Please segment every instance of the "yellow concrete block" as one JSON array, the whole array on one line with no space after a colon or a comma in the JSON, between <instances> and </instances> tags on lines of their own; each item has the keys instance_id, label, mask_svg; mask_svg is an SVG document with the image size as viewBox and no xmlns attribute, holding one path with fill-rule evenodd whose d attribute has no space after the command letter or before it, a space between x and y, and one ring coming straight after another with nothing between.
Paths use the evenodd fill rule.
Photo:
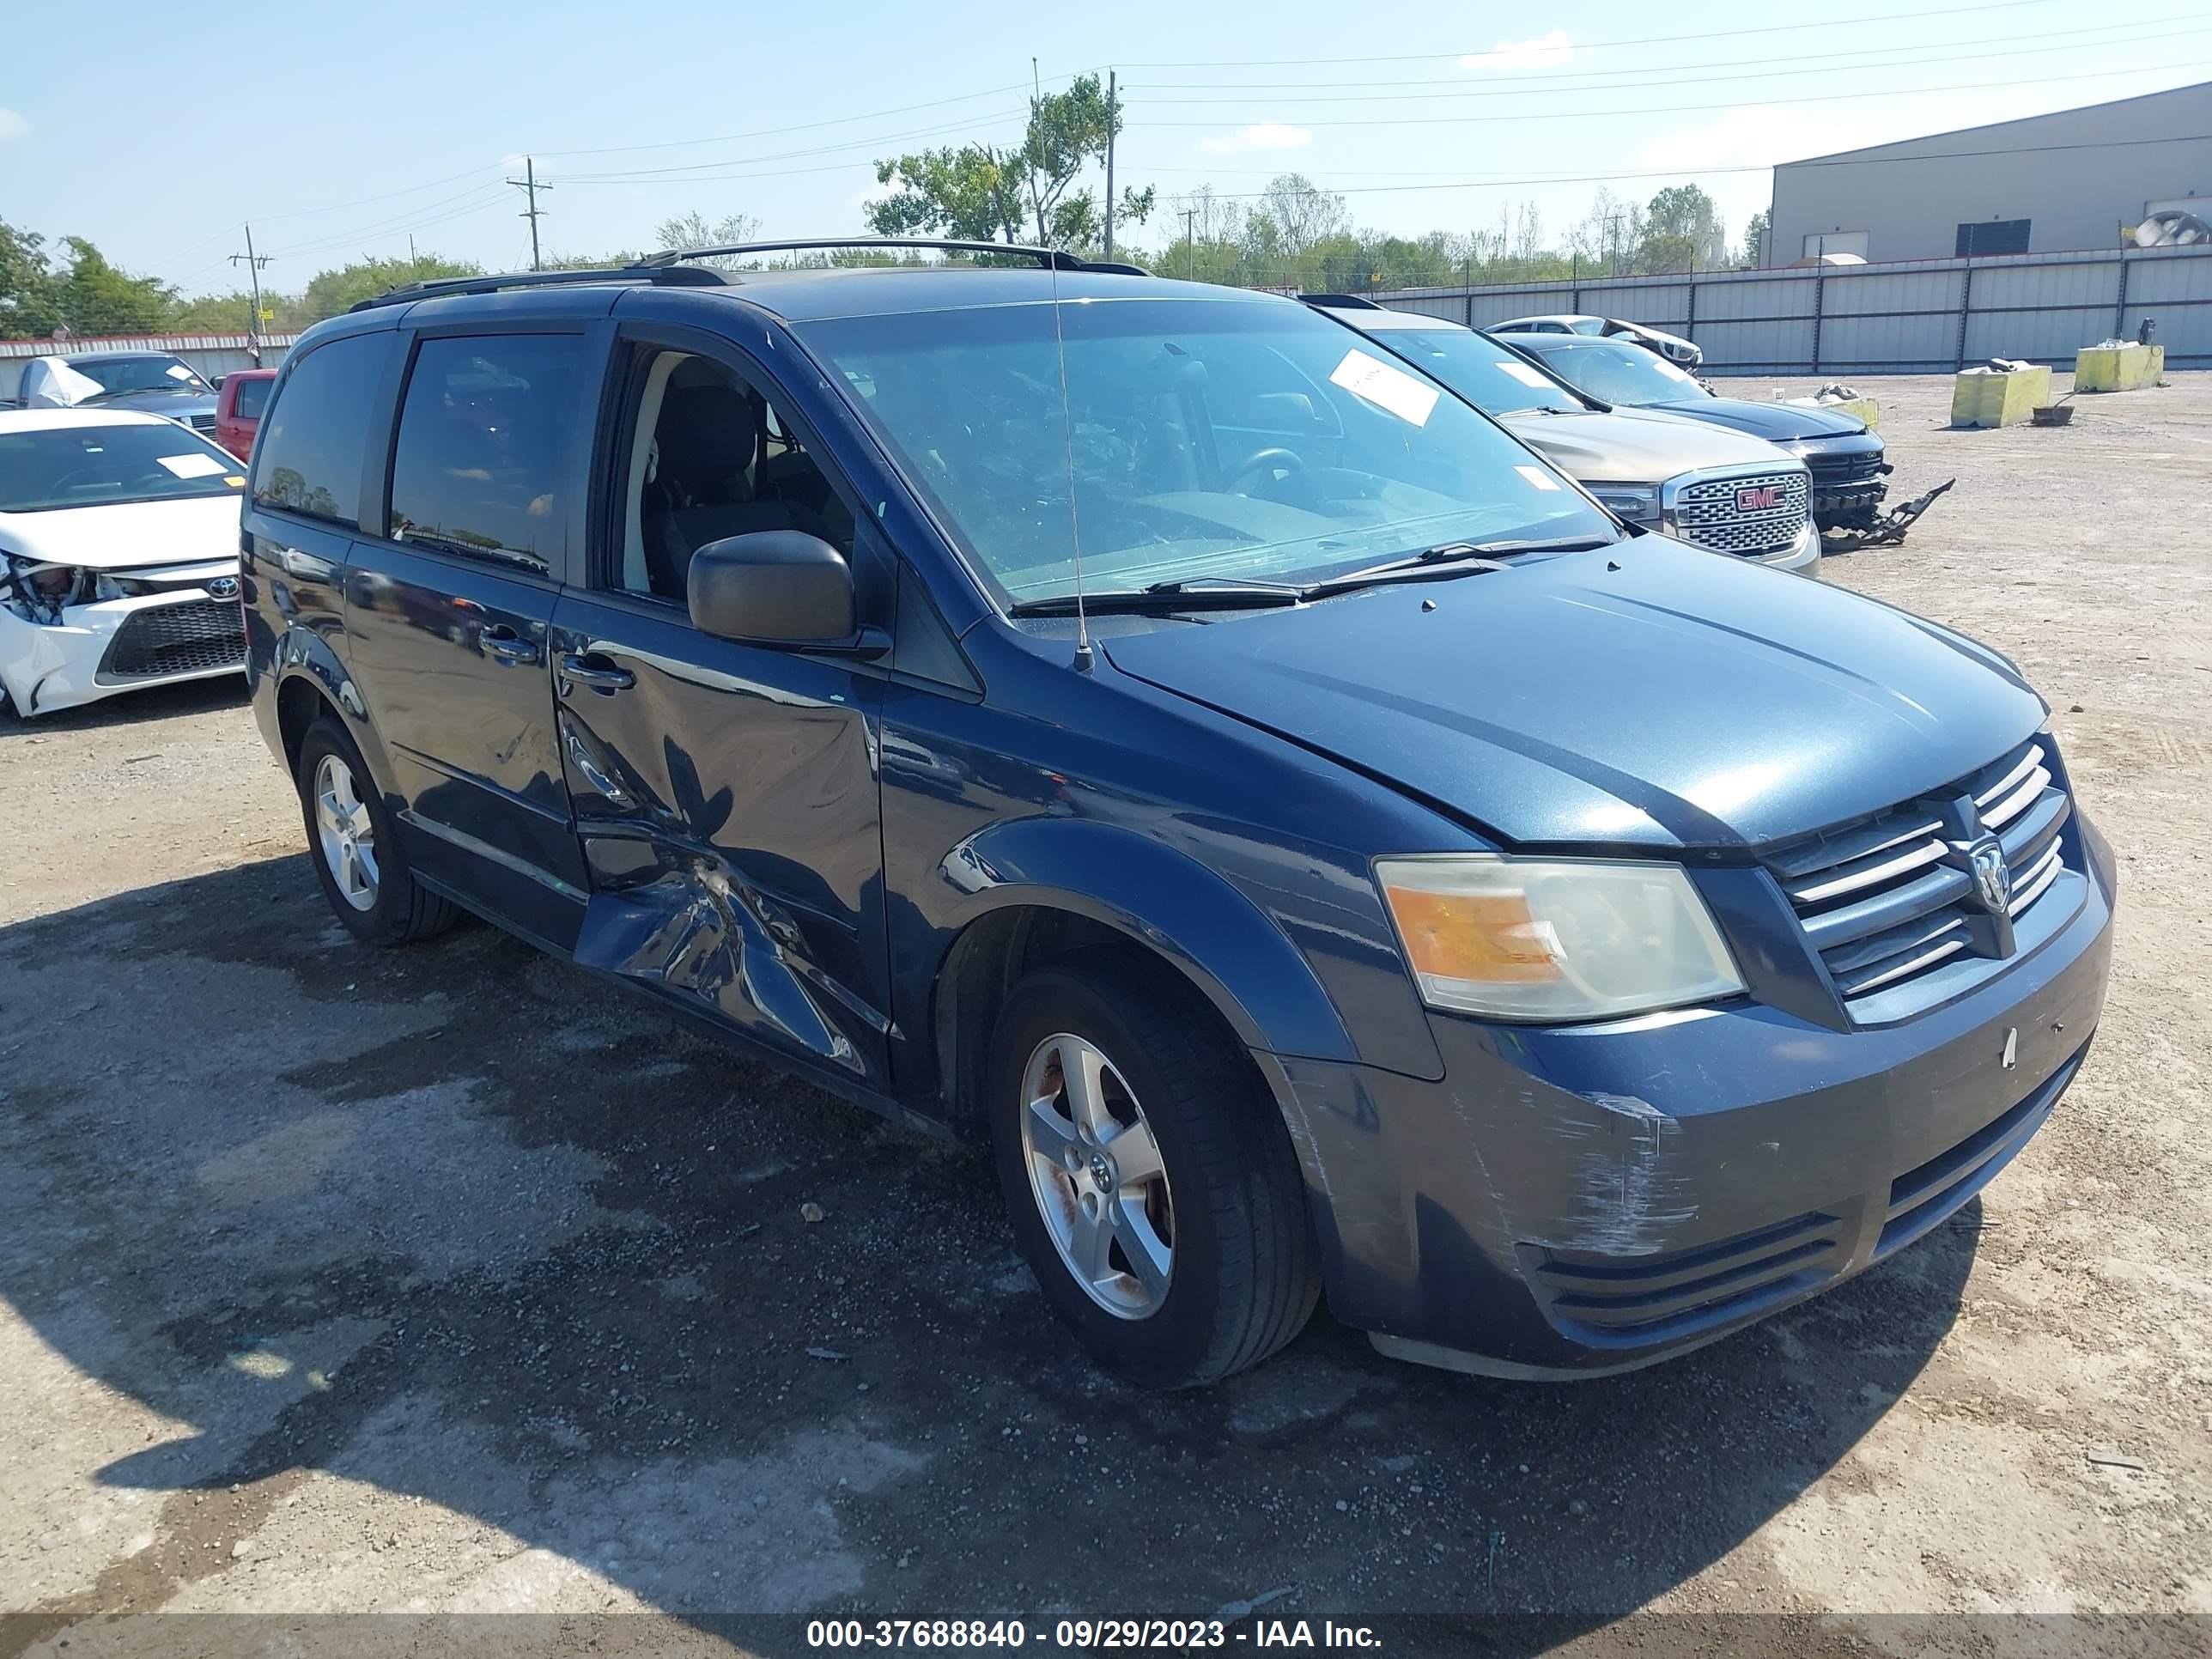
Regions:
<instances>
[{"instance_id":1,"label":"yellow concrete block","mask_svg":"<svg viewBox=\"0 0 2212 1659\"><path fill-rule=\"evenodd\" d=\"M2033 408L2050 404L2051 377L2049 367L2039 366L2010 373L1960 374L1955 377L1952 415L1953 426L1994 428L2027 422Z\"/></svg>"},{"instance_id":2,"label":"yellow concrete block","mask_svg":"<svg viewBox=\"0 0 2212 1659\"><path fill-rule=\"evenodd\" d=\"M2162 375L2165 347L2158 344L2130 344L2116 347L2084 348L2077 355L2074 387L2076 392L2126 391L2155 385Z\"/></svg>"},{"instance_id":3,"label":"yellow concrete block","mask_svg":"<svg viewBox=\"0 0 2212 1659\"><path fill-rule=\"evenodd\" d=\"M1823 403L1817 398L1799 398L1788 400L1794 404L1833 410L1860 418L1870 430L1879 430L1881 411L1878 401L1871 397L1861 397L1855 399Z\"/></svg>"}]
</instances>

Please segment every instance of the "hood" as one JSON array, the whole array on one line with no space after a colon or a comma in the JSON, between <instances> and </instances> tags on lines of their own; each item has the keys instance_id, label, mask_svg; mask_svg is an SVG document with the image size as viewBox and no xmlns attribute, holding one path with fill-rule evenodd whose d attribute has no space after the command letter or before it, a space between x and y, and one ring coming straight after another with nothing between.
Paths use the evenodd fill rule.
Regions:
<instances>
[{"instance_id":1,"label":"hood","mask_svg":"<svg viewBox=\"0 0 2212 1659\"><path fill-rule=\"evenodd\" d=\"M1842 590L1647 536L1586 553L1523 562L1493 574L1376 588L1323 604L1114 638L1103 646L1116 669L1265 728L1472 822L1513 843L1741 848L1831 827L1942 786L2001 756L2035 731L2046 713L2039 697L1995 653L1903 612Z\"/></svg>"},{"instance_id":2,"label":"hood","mask_svg":"<svg viewBox=\"0 0 2212 1659\"><path fill-rule=\"evenodd\" d=\"M76 407L100 410L128 410L160 415L181 421L192 414L214 415L217 401L216 394L187 387L150 387L131 392L104 394L82 400Z\"/></svg>"},{"instance_id":3,"label":"hood","mask_svg":"<svg viewBox=\"0 0 2212 1659\"><path fill-rule=\"evenodd\" d=\"M1772 442L1865 433L1868 429L1857 416L1815 406L1713 398L1700 398L1672 404L1648 406L1647 412L1682 417L1724 427Z\"/></svg>"},{"instance_id":4,"label":"hood","mask_svg":"<svg viewBox=\"0 0 2212 1659\"><path fill-rule=\"evenodd\" d=\"M111 569L239 557L242 491L218 495L52 509L31 513L0 514L0 548L39 561Z\"/></svg>"},{"instance_id":5,"label":"hood","mask_svg":"<svg viewBox=\"0 0 2212 1659\"><path fill-rule=\"evenodd\" d=\"M1618 409L1611 413L1520 411L1500 417L1502 424L1577 480L1655 483L1691 470L1775 463L1779 459L1771 444L1709 425Z\"/></svg>"}]
</instances>

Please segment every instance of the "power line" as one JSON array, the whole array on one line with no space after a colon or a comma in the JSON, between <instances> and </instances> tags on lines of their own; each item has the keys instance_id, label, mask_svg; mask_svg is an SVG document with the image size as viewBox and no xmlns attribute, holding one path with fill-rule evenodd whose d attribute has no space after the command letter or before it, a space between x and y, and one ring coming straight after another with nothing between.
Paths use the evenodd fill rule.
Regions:
<instances>
[{"instance_id":1,"label":"power line","mask_svg":"<svg viewBox=\"0 0 2212 1659\"><path fill-rule=\"evenodd\" d=\"M1732 103L1704 101L1686 105L1570 110L1539 110L1510 113L1342 118L1304 121L1298 125L1306 127L1431 126L1565 119L1587 120L1609 117L1678 112L1703 112L1771 106L1771 99ZM2140 69L2119 68L2070 76L1887 88L1879 91L1823 94L1792 94L1790 103L1838 102L1966 90L2053 85L2123 76L2140 76ZM1156 129L1217 128L1236 125L1231 119L1131 123L1130 126ZM2168 71L2197 70L2209 66L2206 62L2164 65Z\"/></svg>"},{"instance_id":2,"label":"power line","mask_svg":"<svg viewBox=\"0 0 2212 1659\"><path fill-rule=\"evenodd\" d=\"M1921 42L1910 46L1850 49L1831 52L1696 62L1689 64L1665 65L1641 62L1624 68L1565 73L1483 78L1484 89L1528 87L1544 90L1569 89L1583 82L1606 81L1618 84L1618 76L1662 73L1678 82L1685 73L1694 73L1702 82L1710 70L1765 65L1832 63L1844 58L1920 58L1958 46L1978 49L1978 40ZM1404 88L1423 87L1468 87L1467 75L1436 78L1284 82L1218 82L1173 81L1154 83L1157 90L1277 91L1328 90L1349 88ZM2193 21L2203 14L2184 13L2074 29L2051 31L2016 38L2040 40L2053 40L2085 34L2102 34ZM1836 65L1840 69L1888 66L1885 64ZM1977 56L2000 55L1978 52Z\"/></svg>"},{"instance_id":3,"label":"power line","mask_svg":"<svg viewBox=\"0 0 2212 1659\"><path fill-rule=\"evenodd\" d=\"M1319 104L1533 97L1549 92L1613 92L1681 84L1681 74L1674 71L1644 81L1614 81L1604 85L1567 85L1561 80L1524 88L1489 86L1443 92L1411 92L1398 88L1387 92L1355 94L1329 93L1302 100ZM2130 46L2180 39L2212 33L2212 25L2193 28L2166 31L2092 43L2078 42L1978 53L1977 61L2080 52L2091 45L2101 46ZM1887 70L1899 66L1887 61L1851 64L1815 64L1790 68L1768 68L1733 75L1712 75L1699 68L1698 84L1814 75L1834 76L1864 70ZM1232 101L1230 97L1162 98L1146 95L1141 100L1146 106L1213 105ZM1270 93L1267 97L1270 106L1302 101ZM1800 60L1737 60L1743 63L1803 62ZM1613 76L1641 71L1610 71Z\"/></svg>"},{"instance_id":4,"label":"power line","mask_svg":"<svg viewBox=\"0 0 2212 1659\"><path fill-rule=\"evenodd\" d=\"M590 182L641 182L673 178L678 175L711 176L710 169L729 167L754 166L781 160L799 159L848 150L873 149L908 140L942 137L994 125L1025 116L1025 110L1005 110L978 117L863 139L745 158L725 158L662 168L618 170L598 173L560 174L562 184Z\"/></svg>"},{"instance_id":5,"label":"power line","mask_svg":"<svg viewBox=\"0 0 2212 1659\"><path fill-rule=\"evenodd\" d=\"M1455 58L1472 64L1506 55L1494 50L1486 52L1447 52L1360 57L1334 55L1328 57L1239 60L1153 61L1122 64L1132 69L1224 69L1244 67L1285 67L1341 64L1415 62ZM1858 27L1884 22L1925 20L1929 15L1923 10L1823 20L1743 29L1729 29L1684 34L1580 43L1573 49L1589 51L1795 32L1812 28ZM1948 17L2055 3L2051 0L1994 0L1983 5L1948 8L1941 15Z\"/></svg>"}]
</instances>

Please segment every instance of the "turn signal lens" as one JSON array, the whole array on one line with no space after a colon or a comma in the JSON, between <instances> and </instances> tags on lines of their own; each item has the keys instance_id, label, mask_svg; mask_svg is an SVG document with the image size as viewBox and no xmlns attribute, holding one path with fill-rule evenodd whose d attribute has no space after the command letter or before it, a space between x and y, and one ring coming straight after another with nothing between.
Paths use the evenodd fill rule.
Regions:
<instances>
[{"instance_id":1,"label":"turn signal lens","mask_svg":"<svg viewBox=\"0 0 2212 1659\"><path fill-rule=\"evenodd\" d=\"M1375 871L1422 996L1433 1007L1515 1021L1568 1021L1619 1017L1741 993L1744 986L1709 912L1680 866L1655 862L1511 859L1493 854L1379 859Z\"/></svg>"}]
</instances>

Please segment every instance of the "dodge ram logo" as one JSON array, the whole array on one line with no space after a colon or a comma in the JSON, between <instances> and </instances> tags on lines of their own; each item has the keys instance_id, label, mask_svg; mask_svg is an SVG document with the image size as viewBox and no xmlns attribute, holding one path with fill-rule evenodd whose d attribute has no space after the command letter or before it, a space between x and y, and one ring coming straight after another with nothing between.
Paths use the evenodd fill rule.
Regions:
<instances>
[{"instance_id":1,"label":"dodge ram logo","mask_svg":"<svg viewBox=\"0 0 2212 1659\"><path fill-rule=\"evenodd\" d=\"M1990 914L2002 915L2008 908L2010 895L2010 874L2001 845L1992 839L1976 845L1969 854L1971 871L1977 898Z\"/></svg>"},{"instance_id":2,"label":"dodge ram logo","mask_svg":"<svg viewBox=\"0 0 2212 1659\"><path fill-rule=\"evenodd\" d=\"M1778 484L1741 489L1736 492L1736 505L1739 512L1747 513L1769 510L1779 504L1783 489Z\"/></svg>"}]
</instances>

